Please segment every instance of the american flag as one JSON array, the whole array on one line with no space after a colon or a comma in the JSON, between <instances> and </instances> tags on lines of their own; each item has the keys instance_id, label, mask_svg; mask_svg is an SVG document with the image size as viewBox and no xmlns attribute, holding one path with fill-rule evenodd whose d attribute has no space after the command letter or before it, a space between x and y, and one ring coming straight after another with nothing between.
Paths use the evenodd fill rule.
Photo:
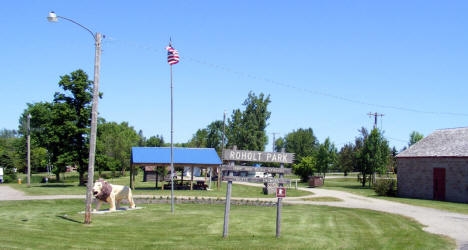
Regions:
<instances>
[{"instance_id":1,"label":"american flag","mask_svg":"<svg viewBox=\"0 0 468 250\"><path fill-rule=\"evenodd\" d=\"M168 52L168 62L170 65L177 64L179 61L179 55L177 50L173 48L171 44L168 44L170 45L166 47L166 49Z\"/></svg>"}]
</instances>

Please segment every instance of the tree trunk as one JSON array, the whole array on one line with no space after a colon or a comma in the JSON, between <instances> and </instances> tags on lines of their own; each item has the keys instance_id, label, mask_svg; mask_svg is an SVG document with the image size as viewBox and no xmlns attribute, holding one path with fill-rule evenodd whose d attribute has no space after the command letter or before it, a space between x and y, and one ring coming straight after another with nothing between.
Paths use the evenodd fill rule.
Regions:
<instances>
[{"instance_id":1,"label":"tree trunk","mask_svg":"<svg viewBox=\"0 0 468 250\"><path fill-rule=\"evenodd\" d=\"M55 174L56 178L56 182L60 182L60 172L56 173Z\"/></svg>"},{"instance_id":2,"label":"tree trunk","mask_svg":"<svg viewBox=\"0 0 468 250\"><path fill-rule=\"evenodd\" d=\"M367 174L363 173L362 186L363 187L365 187L366 181L366 175Z\"/></svg>"},{"instance_id":3,"label":"tree trunk","mask_svg":"<svg viewBox=\"0 0 468 250\"><path fill-rule=\"evenodd\" d=\"M85 183L84 172L80 170L79 173L79 186L85 186Z\"/></svg>"}]
</instances>

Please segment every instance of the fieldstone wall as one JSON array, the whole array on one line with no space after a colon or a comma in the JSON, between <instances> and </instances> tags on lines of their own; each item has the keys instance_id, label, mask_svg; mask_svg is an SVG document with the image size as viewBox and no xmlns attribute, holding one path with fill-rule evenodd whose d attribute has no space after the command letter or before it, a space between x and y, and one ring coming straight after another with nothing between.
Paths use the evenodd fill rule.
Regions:
<instances>
[{"instance_id":1,"label":"fieldstone wall","mask_svg":"<svg viewBox=\"0 0 468 250\"><path fill-rule=\"evenodd\" d=\"M398 195L402 197L428 199L433 199L433 168L445 168L446 173L445 184L445 200L448 201L468 203L468 158L397 158L398 170Z\"/></svg>"}]
</instances>

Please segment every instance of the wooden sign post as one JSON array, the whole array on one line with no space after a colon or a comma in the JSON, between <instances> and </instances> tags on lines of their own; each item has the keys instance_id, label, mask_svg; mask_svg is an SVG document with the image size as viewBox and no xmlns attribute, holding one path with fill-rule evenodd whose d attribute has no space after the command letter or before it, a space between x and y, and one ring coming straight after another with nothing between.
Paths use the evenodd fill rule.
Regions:
<instances>
[{"instance_id":1,"label":"wooden sign post","mask_svg":"<svg viewBox=\"0 0 468 250\"><path fill-rule=\"evenodd\" d=\"M225 210L224 219L223 234L223 238L226 238L228 234L229 217L230 209L230 201L232 189L232 180L229 180L227 186L226 197ZM231 177L233 176L233 171L228 171L228 176ZM230 161L230 166L234 166L234 161ZM221 178L222 174L222 168L218 177L219 178ZM237 146L235 146L234 145L233 150L236 150Z\"/></svg>"},{"instance_id":2,"label":"wooden sign post","mask_svg":"<svg viewBox=\"0 0 468 250\"><path fill-rule=\"evenodd\" d=\"M281 219L282 201L283 197L278 197L277 205L277 209L276 228L276 238L278 238L280 237L281 227ZM281 163L280 165L280 169L284 169L284 163ZM283 177L283 173L280 173L279 176L281 180ZM280 183L279 183L279 187L282 188L284 184ZM285 150L283 147L281 151L283 154Z\"/></svg>"},{"instance_id":3,"label":"wooden sign post","mask_svg":"<svg viewBox=\"0 0 468 250\"><path fill-rule=\"evenodd\" d=\"M230 204L232 189L232 181L270 183L278 183L279 187L283 189L283 184L289 184L291 180L283 178L284 174L288 174L291 173L291 169L284 169L284 163L292 163L294 160L294 154L285 152L284 147L281 152L268 152L252 151L238 150L235 145L232 150L227 149L223 150L223 161L228 160L230 161L229 165L224 165L221 167L219 176L221 176L222 171L228 171L227 175L222 178L228 182L227 186L223 233L225 239L228 235L229 215L230 209ZM279 178L261 178L247 177L233 176L233 172L242 172L240 171L253 172L275 173L279 174ZM243 166L236 166L234 161L253 162L267 162L280 163L280 168ZM276 231L276 238L280 237L281 225L281 219L282 197L278 197L277 206Z\"/></svg>"}]
</instances>

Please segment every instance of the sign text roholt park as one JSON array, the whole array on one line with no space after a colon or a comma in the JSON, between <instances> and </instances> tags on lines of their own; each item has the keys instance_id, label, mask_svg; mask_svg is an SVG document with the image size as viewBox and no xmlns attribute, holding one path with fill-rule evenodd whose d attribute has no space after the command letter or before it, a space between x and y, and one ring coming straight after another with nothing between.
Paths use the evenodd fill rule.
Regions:
<instances>
[{"instance_id":1,"label":"sign text roholt park","mask_svg":"<svg viewBox=\"0 0 468 250\"><path fill-rule=\"evenodd\" d=\"M243 150L233 150L225 149L223 154L224 158L223 160L237 161L260 162L284 163L292 163L294 159L294 154L291 153L273 152L247 151Z\"/></svg>"},{"instance_id":2,"label":"sign text roholt park","mask_svg":"<svg viewBox=\"0 0 468 250\"><path fill-rule=\"evenodd\" d=\"M230 202L232 189L232 181L266 183L278 183L279 185L277 192L280 191L280 195L278 196L276 226L276 237L280 237L281 221L281 212L282 204L281 206L282 197L285 197L287 191L282 187L284 183L290 183L290 180L283 178L283 174L291 174L291 169L284 169L284 163L293 163L294 158L294 154L290 153L285 153L283 148L281 152L267 152L253 151L237 150L236 146L231 149L225 149L223 152L223 161L226 160L230 161L228 165L223 165L221 168L222 171L227 171L227 176L223 176L223 180L228 181L226 195L226 199L224 220L223 237L227 238L228 232L230 206ZM279 174L279 178L261 178L247 177L233 176L233 172L259 172ZM280 163L280 168L243 166L238 166L234 165L236 161L247 162L265 162Z\"/></svg>"}]
</instances>

